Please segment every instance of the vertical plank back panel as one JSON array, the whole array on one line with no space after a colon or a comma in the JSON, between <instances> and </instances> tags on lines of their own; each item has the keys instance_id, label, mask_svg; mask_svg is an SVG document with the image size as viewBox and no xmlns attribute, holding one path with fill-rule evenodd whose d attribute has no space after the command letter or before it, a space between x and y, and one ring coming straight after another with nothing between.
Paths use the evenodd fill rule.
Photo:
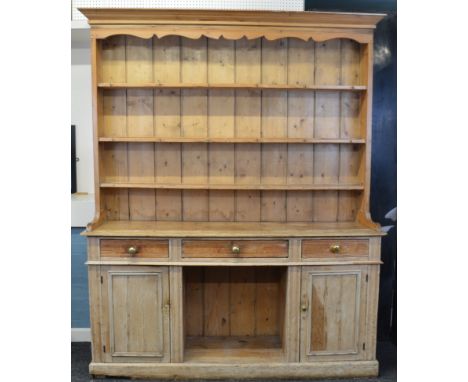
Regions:
<instances>
[{"instance_id":1,"label":"vertical plank back panel","mask_svg":"<svg viewBox=\"0 0 468 382\"><path fill-rule=\"evenodd\" d=\"M154 135L153 112L153 90L143 89L127 89L127 135L133 137ZM126 81L130 83L145 83L153 81L152 46L152 39L143 39L127 35L126 46ZM148 183L154 183L155 166L154 143L128 143L129 182ZM130 220L156 220L155 210L156 202L154 189L129 189L129 198Z\"/></svg>"},{"instance_id":2,"label":"vertical plank back panel","mask_svg":"<svg viewBox=\"0 0 468 382\"><path fill-rule=\"evenodd\" d=\"M181 109L180 89L154 89L154 135L160 137L181 137ZM153 37L153 78L155 83L181 82L181 62L180 58L181 42L180 36L168 36L161 38ZM181 144L155 143L156 181L162 183L179 184L181 180ZM173 220L178 221L182 219L182 190L161 190L156 190L156 220Z\"/></svg>"},{"instance_id":3,"label":"vertical plank back panel","mask_svg":"<svg viewBox=\"0 0 468 382\"><path fill-rule=\"evenodd\" d=\"M361 94L352 92L343 92L341 95L341 112L340 137L345 138L353 138L360 137L360 120L359 116L360 110ZM339 180L339 184L356 184L361 183L359 174L364 158L364 147L356 145L340 145L340 157ZM360 45L352 40L343 39L341 43L341 84L361 84L361 64ZM338 221L351 221L356 219L358 194L352 192L340 191L338 202Z\"/></svg>"},{"instance_id":4,"label":"vertical plank back panel","mask_svg":"<svg viewBox=\"0 0 468 382\"><path fill-rule=\"evenodd\" d=\"M189 267L184 270L184 295L185 328L187 336L279 336L283 329L279 328L284 324L285 314L284 309L286 286L286 275L285 268L273 267Z\"/></svg>"},{"instance_id":5,"label":"vertical plank back panel","mask_svg":"<svg viewBox=\"0 0 468 382\"><path fill-rule=\"evenodd\" d=\"M208 137L207 114L207 90L198 90L186 89L181 91L181 127L183 136L192 137ZM182 38L181 47L181 82L186 83L206 83L208 79L207 50L207 38L194 39ZM208 183L207 143L182 145L182 182L187 183ZM198 221L208 220L208 192L204 190L184 190L182 194L183 220Z\"/></svg>"},{"instance_id":6,"label":"vertical plank back panel","mask_svg":"<svg viewBox=\"0 0 468 382\"><path fill-rule=\"evenodd\" d=\"M204 275L203 268L197 267L184 270L184 283L185 281L184 290L184 320L185 332L187 336L202 336L204 332Z\"/></svg>"},{"instance_id":7,"label":"vertical plank back panel","mask_svg":"<svg viewBox=\"0 0 468 382\"><path fill-rule=\"evenodd\" d=\"M115 82L117 83L126 81L126 68L125 64L126 46L126 41L127 37L122 35L108 37L107 39L102 40L101 49L101 78L98 80L105 82Z\"/></svg>"},{"instance_id":8,"label":"vertical plank back panel","mask_svg":"<svg viewBox=\"0 0 468 382\"><path fill-rule=\"evenodd\" d=\"M212 138L233 138L235 134L235 120L234 116L235 102L235 95L234 90L218 90L209 90L208 99L208 136ZM235 42L223 39L215 40L209 39L208 44L208 83L235 83ZM213 184L234 184L235 151L234 144L209 144L208 148L209 152L209 182ZM235 191L217 191L212 190L209 194L209 221L233 221L235 214Z\"/></svg>"},{"instance_id":9,"label":"vertical plank back panel","mask_svg":"<svg viewBox=\"0 0 468 382\"><path fill-rule=\"evenodd\" d=\"M235 336L251 336L255 335L255 321L256 303L255 292L256 288L255 277L255 268L251 267L239 268L232 267L230 271L230 335Z\"/></svg>"},{"instance_id":10,"label":"vertical plank back panel","mask_svg":"<svg viewBox=\"0 0 468 382\"><path fill-rule=\"evenodd\" d=\"M127 104L126 89L110 90L102 91L102 116L99 120L102 124L99 130L103 136L113 136L118 137L127 135ZM101 45L102 81L126 82L126 38L122 36L115 36L102 41ZM114 143L100 147L100 173L101 181L120 182L128 182L128 164L127 143ZM115 190L106 190L103 194L103 205L107 218L111 220L129 219L129 189L117 189Z\"/></svg>"},{"instance_id":11,"label":"vertical plank back panel","mask_svg":"<svg viewBox=\"0 0 468 382\"><path fill-rule=\"evenodd\" d=\"M279 335L278 310L282 308L278 307L279 301L279 277L278 269L274 267L255 267L256 279L256 311L255 315L256 323L256 335Z\"/></svg>"},{"instance_id":12,"label":"vertical plank back panel","mask_svg":"<svg viewBox=\"0 0 468 382\"><path fill-rule=\"evenodd\" d=\"M241 138L261 138L261 91L251 90L237 90L235 101L235 136ZM244 38L235 42L235 79L237 83L256 84L261 83L261 39L248 40ZM261 178L261 144L237 144L235 148L235 182L239 184L260 184ZM235 221L260 221L261 200L260 191L237 191L235 202Z\"/></svg>"},{"instance_id":13,"label":"vertical plank back panel","mask_svg":"<svg viewBox=\"0 0 468 382\"><path fill-rule=\"evenodd\" d=\"M319 138L338 138L340 131L339 127L340 115L340 93L336 92L316 92L314 137ZM315 53L316 69L315 83L318 85L326 84L330 85L339 84L341 76L341 56L340 52L341 48L341 40L331 40L329 41L317 43ZM314 146L314 184L336 184L338 181L339 167L339 146L331 144L322 144ZM336 221L338 212L338 193L335 191L319 191L314 193L314 221Z\"/></svg>"},{"instance_id":14,"label":"vertical plank back panel","mask_svg":"<svg viewBox=\"0 0 468 382\"><path fill-rule=\"evenodd\" d=\"M204 270L204 336L226 336L230 335L230 317L229 278L229 267L206 267Z\"/></svg>"},{"instance_id":15,"label":"vertical plank back panel","mask_svg":"<svg viewBox=\"0 0 468 382\"><path fill-rule=\"evenodd\" d=\"M272 137L279 138L287 136L287 91L262 91L262 137L268 138ZM288 67L288 39L269 41L263 38L262 43L262 84L282 84L287 83ZM262 145L262 184L284 184L286 180L287 158L287 145L283 144ZM261 193L261 221L286 221L286 191L272 191Z\"/></svg>"}]
</instances>

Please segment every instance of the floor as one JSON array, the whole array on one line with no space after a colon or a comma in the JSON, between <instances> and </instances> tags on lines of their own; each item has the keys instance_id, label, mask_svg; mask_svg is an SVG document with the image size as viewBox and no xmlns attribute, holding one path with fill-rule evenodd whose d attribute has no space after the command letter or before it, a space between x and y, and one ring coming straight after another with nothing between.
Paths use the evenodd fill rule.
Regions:
<instances>
[{"instance_id":1,"label":"floor","mask_svg":"<svg viewBox=\"0 0 468 382\"><path fill-rule=\"evenodd\" d=\"M125 378L104 378L92 379L88 373L88 366L91 359L90 343L71 343L71 382L88 382L92 381L103 382L121 382L129 380ZM397 367L396 346L389 342L379 342L377 349L377 357L380 363L380 376L377 378L353 379L325 380L329 382L337 381L342 382L350 381L355 382L363 381L368 382L395 382L397 379ZM157 380L146 380L146 382L154 382ZM324 380L313 380L315 382L326 381Z\"/></svg>"}]
</instances>

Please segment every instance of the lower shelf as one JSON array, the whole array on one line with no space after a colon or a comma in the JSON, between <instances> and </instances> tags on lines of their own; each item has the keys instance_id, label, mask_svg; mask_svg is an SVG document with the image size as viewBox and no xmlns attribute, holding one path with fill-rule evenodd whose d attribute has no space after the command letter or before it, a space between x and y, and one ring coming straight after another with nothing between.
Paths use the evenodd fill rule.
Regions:
<instances>
[{"instance_id":1,"label":"lower shelf","mask_svg":"<svg viewBox=\"0 0 468 382\"><path fill-rule=\"evenodd\" d=\"M281 342L279 336L240 336L218 337L205 337L200 336L196 337L186 337L184 358L185 362L200 362L215 363L235 360L239 362L279 362L284 359L284 355Z\"/></svg>"}]
</instances>

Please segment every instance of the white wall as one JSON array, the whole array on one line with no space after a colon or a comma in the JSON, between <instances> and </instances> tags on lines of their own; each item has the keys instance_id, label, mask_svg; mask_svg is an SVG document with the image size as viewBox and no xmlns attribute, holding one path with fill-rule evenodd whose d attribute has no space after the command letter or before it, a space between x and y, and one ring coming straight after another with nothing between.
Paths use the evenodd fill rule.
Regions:
<instances>
[{"instance_id":1,"label":"white wall","mask_svg":"<svg viewBox=\"0 0 468 382\"><path fill-rule=\"evenodd\" d=\"M71 124L76 125L76 144L77 156L80 160L77 163L77 178L78 192L94 193L93 156L92 114L91 87L91 76L90 55L89 42L85 41L72 41L71 52L71 87L72 91L71 98Z\"/></svg>"}]
</instances>

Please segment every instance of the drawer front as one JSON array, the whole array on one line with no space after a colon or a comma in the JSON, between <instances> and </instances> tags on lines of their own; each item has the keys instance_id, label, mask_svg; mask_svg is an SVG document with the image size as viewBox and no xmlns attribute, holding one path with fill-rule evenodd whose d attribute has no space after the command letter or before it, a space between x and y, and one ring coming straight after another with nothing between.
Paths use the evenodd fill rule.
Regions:
<instances>
[{"instance_id":1,"label":"drawer front","mask_svg":"<svg viewBox=\"0 0 468 382\"><path fill-rule=\"evenodd\" d=\"M168 258L169 252L169 247L168 240L120 239L102 239L100 242L100 253L101 257L107 257L120 258L124 257L133 258Z\"/></svg>"},{"instance_id":2,"label":"drawer front","mask_svg":"<svg viewBox=\"0 0 468 382\"><path fill-rule=\"evenodd\" d=\"M369 239L339 239L335 240L331 239L317 239L313 240L302 240L302 258L329 258L352 257L367 257L369 253Z\"/></svg>"},{"instance_id":3,"label":"drawer front","mask_svg":"<svg viewBox=\"0 0 468 382\"><path fill-rule=\"evenodd\" d=\"M288 257L288 241L286 240L228 240L187 240L182 242L182 256L185 258L277 258L279 257L284 258Z\"/></svg>"}]
</instances>

